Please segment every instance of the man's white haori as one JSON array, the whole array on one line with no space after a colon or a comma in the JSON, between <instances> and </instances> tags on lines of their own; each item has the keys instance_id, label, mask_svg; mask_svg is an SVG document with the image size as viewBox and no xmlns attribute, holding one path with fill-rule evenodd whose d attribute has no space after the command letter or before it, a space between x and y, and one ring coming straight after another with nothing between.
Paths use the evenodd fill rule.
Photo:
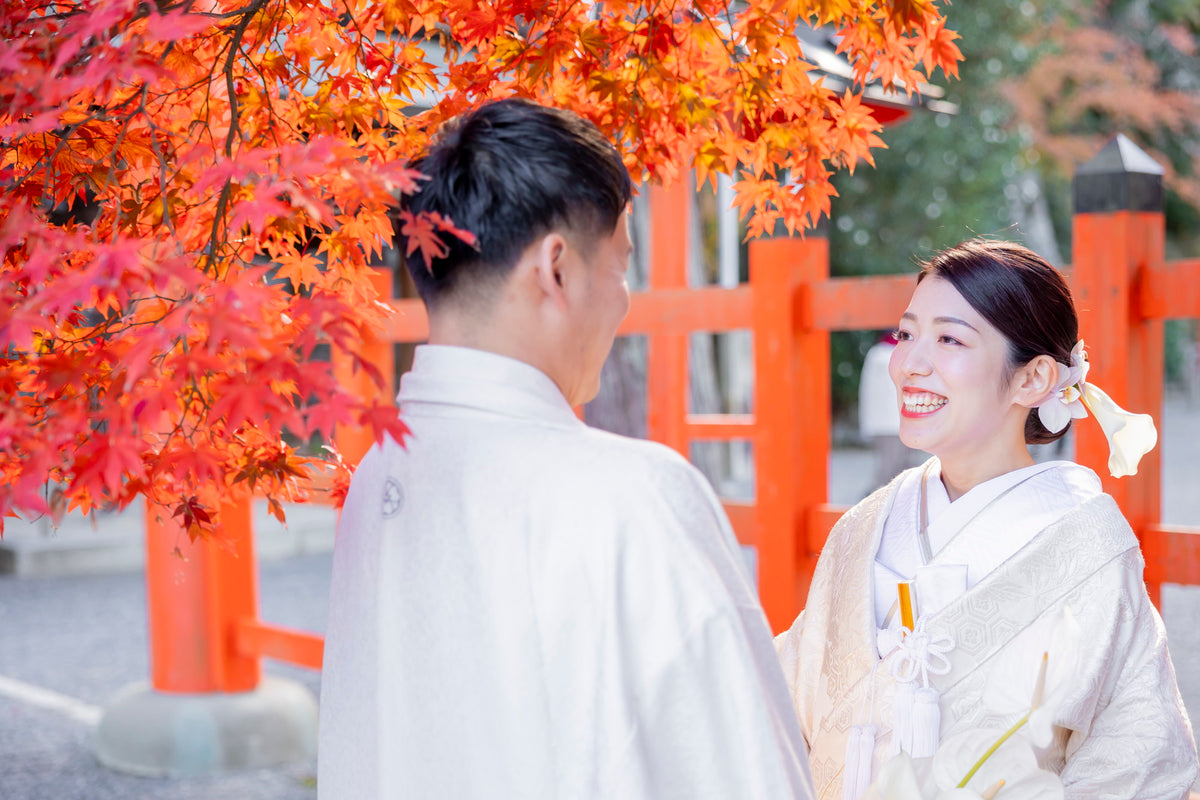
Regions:
<instances>
[{"instance_id":1,"label":"man's white haori","mask_svg":"<svg viewBox=\"0 0 1200 800\"><path fill-rule=\"evenodd\" d=\"M378 798L811 798L804 745L762 611L719 503L703 477L672 450L586 428L547 375L522 362L470 349L423 346L402 382L398 401L411 434L402 447L389 440L371 450L356 472L337 532L321 696L318 791L322 800L374 800Z\"/></svg>"},{"instance_id":2,"label":"man's white haori","mask_svg":"<svg viewBox=\"0 0 1200 800\"><path fill-rule=\"evenodd\" d=\"M994 561L983 574L976 570L938 603L943 607L923 616L924 631L933 639L953 642L947 673L927 676L940 695L940 739L974 728L1005 732L1029 709L988 707L997 684L1026 678L1022 669L1035 673L1040 657L1023 668L1013 660L1067 606L1083 631L1078 672L1058 710L1053 743L1040 756L1041 765L1060 774L1069 799L1176 800L1185 797L1197 774L1196 748L1167 649L1163 624L1147 595L1142 578L1144 565L1136 539L1110 495L1080 491L1091 496L1066 513L1014 491L985 505L949 543L955 565L968 566L976 549L982 562ZM874 776L888 757L896 682L890 668L901 647L879 657L879 626L891 601L876 600L877 586L884 586L876 559L890 514L914 520L921 467L906 472L850 510L835 526L820 556L805 609L790 630L775 639L810 753L810 764L818 798L841 798L847 739L853 726L871 723L878 729L872 763ZM1064 476L1079 491L1078 475Z\"/></svg>"}]
</instances>

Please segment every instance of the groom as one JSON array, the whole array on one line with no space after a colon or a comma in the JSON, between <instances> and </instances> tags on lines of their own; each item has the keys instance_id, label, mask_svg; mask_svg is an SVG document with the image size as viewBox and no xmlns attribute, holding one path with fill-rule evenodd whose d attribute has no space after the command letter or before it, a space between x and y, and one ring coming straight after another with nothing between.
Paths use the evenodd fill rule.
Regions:
<instances>
[{"instance_id":1,"label":"groom","mask_svg":"<svg viewBox=\"0 0 1200 800\"><path fill-rule=\"evenodd\" d=\"M445 236L448 253L428 267L418 253L407 263L430 316L430 336L401 382L399 405L412 437L373 448L360 464L345 504L336 543L321 695L318 792L322 800L521 798L810 798L807 755L763 615L723 511L705 480L674 451L587 428L571 410L596 396L601 368L630 302L624 278L631 250L626 218L632 184L619 155L594 126L572 114L516 99L487 104L448 129L416 167L430 179L406 203L410 212L437 212L477 235L476 247Z\"/></svg>"}]
</instances>

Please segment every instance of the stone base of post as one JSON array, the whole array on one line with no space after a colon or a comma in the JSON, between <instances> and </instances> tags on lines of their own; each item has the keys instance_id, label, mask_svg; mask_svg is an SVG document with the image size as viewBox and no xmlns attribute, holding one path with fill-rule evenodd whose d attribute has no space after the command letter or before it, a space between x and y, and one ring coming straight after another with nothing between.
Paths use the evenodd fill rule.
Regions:
<instances>
[{"instance_id":1,"label":"stone base of post","mask_svg":"<svg viewBox=\"0 0 1200 800\"><path fill-rule=\"evenodd\" d=\"M146 682L125 688L106 708L95 733L94 754L101 764L116 771L144 776L192 776L279 765L312 758L316 751L317 703L311 692L301 684L285 679L264 677L256 690L238 693L167 693L155 691Z\"/></svg>"}]
</instances>

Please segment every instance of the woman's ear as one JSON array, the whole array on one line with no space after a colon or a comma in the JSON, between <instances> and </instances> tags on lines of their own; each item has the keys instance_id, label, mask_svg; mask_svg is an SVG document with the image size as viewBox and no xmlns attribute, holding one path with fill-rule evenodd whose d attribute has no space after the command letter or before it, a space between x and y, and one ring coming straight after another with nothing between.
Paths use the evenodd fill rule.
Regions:
<instances>
[{"instance_id":1,"label":"woman's ear","mask_svg":"<svg viewBox=\"0 0 1200 800\"><path fill-rule=\"evenodd\" d=\"M1059 375L1057 362L1050 355L1044 354L1036 357L1018 371L1016 378L1017 382L1014 401L1023 406L1031 408L1040 405L1046 399L1057 384Z\"/></svg>"}]
</instances>

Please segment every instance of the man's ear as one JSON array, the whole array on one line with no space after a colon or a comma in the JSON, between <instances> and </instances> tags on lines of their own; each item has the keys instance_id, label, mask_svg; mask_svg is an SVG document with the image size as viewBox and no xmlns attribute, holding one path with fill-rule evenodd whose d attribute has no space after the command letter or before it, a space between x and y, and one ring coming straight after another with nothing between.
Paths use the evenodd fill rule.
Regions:
<instances>
[{"instance_id":1,"label":"man's ear","mask_svg":"<svg viewBox=\"0 0 1200 800\"><path fill-rule=\"evenodd\" d=\"M1045 354L1036 357L1018 371L1015 377L1017 382L1014 401L1023 406L1032 408L1042 403L1057 384L1058 380L1058 366L1052 356Z\"/></svg>"},{"instance_id":2,"label":"man's ear","mask_svg":"<svg viewBox=\"0 0 1200 800\"><path fill-rule=\"evenodd\" d=\"M557 304L565 304L566 300L565 288L568 277L566 273L567 254L569 245L564 236L557 232L552 232L545 235L532 246L530 254L533 259L533 267L538 287L546 298Z\"/></svg>"}]
</instances>

